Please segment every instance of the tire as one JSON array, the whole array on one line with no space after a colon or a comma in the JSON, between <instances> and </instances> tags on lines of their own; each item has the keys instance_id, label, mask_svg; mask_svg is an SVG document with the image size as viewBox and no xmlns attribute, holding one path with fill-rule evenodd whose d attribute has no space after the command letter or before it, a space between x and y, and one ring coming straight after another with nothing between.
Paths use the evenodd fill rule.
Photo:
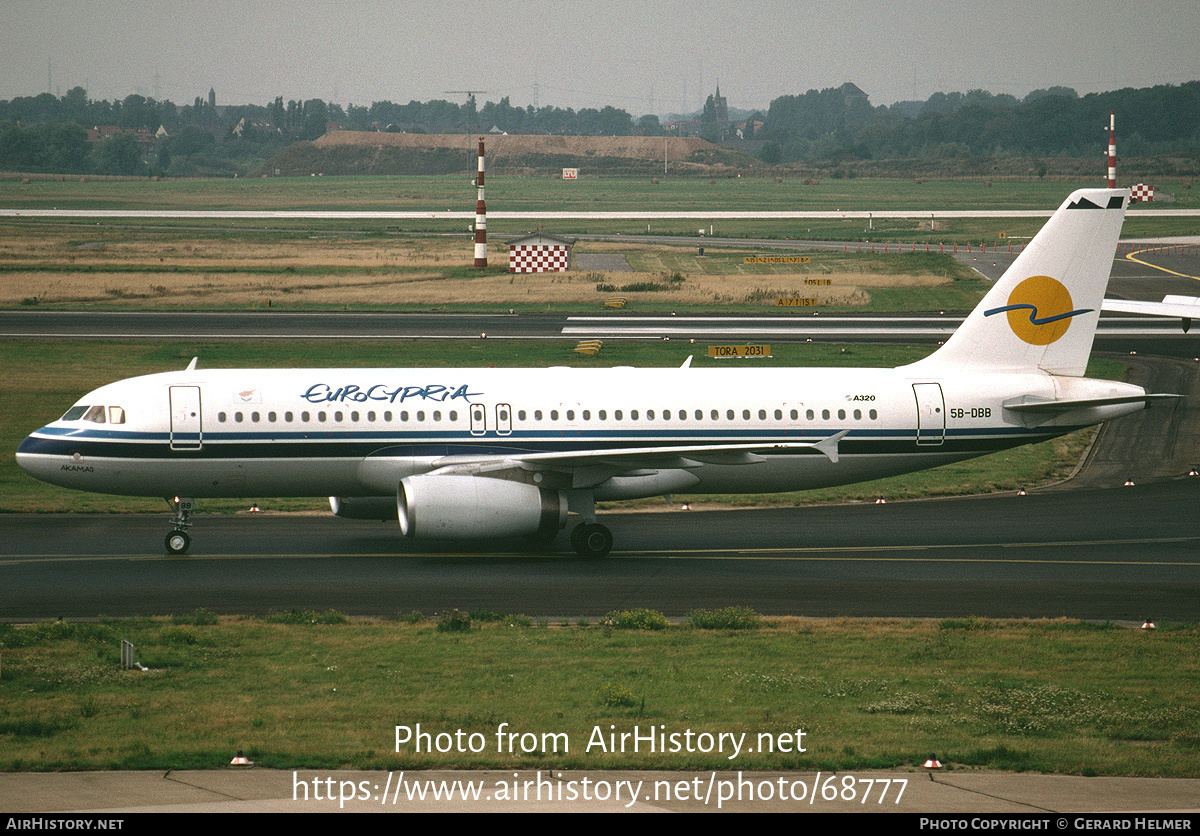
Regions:
<instances>
[{"instance_id":1,"label":"tire","mask_svg":"<svg viewBox=\"0 0 1200 836\"><path fill-rule=\"evenodd\" d=\"M181 554L186 553L190 545L190 537L185 531L177 530L168 534L165 539L165 546L167 551L172 554Z\"/></svg>"},{"instance_id":2,"label":"tire","mask_svg":"<svg viewBox=\"0 0 1200 836\"><path fill-rule=\"evenodd\" d=\"M583 557L594 558L604 557L610 553L613 545L613 539L610 529L598 523L582 523L572 531L571 539L572 545L578 554Z\"/></svg>"}]
</instances>

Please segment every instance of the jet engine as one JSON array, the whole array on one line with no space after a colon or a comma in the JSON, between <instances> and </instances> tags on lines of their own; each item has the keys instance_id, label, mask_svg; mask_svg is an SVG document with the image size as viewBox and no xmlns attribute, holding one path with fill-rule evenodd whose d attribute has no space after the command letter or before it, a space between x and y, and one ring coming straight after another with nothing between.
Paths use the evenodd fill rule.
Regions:
<instances>
[{"instance_id":1,"label":"jet engine","mask_svg":"<svg viewBox=\"0 0 1200 836\"><path fill-rule=\"evenodd\" d=\"M400 527L405 536L428 538L475 538L525 535L553 537L566 523L568 505L565 495L560 491L502 479L460 474L421 474L404 478L399 483L396 502Z\"/></svg>"}]
</instances>

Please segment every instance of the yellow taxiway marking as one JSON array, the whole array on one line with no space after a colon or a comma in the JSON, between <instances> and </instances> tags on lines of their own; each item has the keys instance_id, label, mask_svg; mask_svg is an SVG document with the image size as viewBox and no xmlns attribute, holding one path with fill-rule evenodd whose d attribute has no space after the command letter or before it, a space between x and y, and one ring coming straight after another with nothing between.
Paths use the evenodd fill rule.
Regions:
<instances>
[{"instance_id":1,"label":"yellow taxiway marking","mask_svg":"<svg viewBox=\"0 0 1200 836\"><path fill-rule=\"evenodd\" d=\"M1147 267L1153 269L1177 276L1196 280L1200 280L1200 276L1194 276L1171 270L1167 268L1156 265L1134 257L1135 255L1147 252L1152 252L1156 248L1148 248L1143 250L1139 250L1134 253L1129 253L1124 256L1125 259Z\"/></svg>"},{"instance_id":2,"label":"yellow taxiway marking","mask_svg":"<svg viewBox=\"0 0 1200 836\"><path fill-rule=\"evenodd\" d=\"M934 544L875 546L784 547L772 548L650 550L611 553L606 559L788 560L806 562L830 562L837 561L870 562L1007 563L1154 566L1197 566L1200 561L1088 560L1066 560L1059 558L1028 558L904 556L896 553L948 550L1096 547L1200 542L1200 536L1181 536L1160 538L968 544ZM406 559L484 559L499 560L535 558L577 560L570 551L542 552L420 552L273 554L234 553L182 555L150 554L114 555L32 555L21 558L0 560L0 566L53 561L179 561L273 559L331 559L340 557Z\"/></svg>"}]
</instances>

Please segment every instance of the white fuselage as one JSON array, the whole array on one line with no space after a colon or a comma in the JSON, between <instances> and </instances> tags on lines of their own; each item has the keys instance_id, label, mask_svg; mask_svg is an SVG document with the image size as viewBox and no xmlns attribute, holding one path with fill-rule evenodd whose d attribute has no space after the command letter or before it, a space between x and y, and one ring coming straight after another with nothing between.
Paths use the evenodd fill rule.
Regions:
<instances>
[{"instance_id":1,"label":"white fuselage","mask_svg":"<svg viewBox=\"0 0 1200 836\"><path fill-rule=\"evenodd\" d=\"M395 495L399 480L463 459L485 457L518 463L538 454L588 451L591 465L574 464L565 487L592 489L597 500L629 498L673 492L720 493L788 491L855 482L916 470L1048 438L1143 408L1141 404L1096 406L1047 418L1019 414L1003 407L1014 398L1074 399L1128 396L1143 391L1124 384L1027 372L985 372L922 377L913 366L894 369L570 369L410 369L186 370L122 380L90 392L65 417L33 432L16 453L19 466L40 479L75 489L126 495L220 497ZM650 457L634 466L625 461L606 462L596 451L742 444L760 446L755 455L709 450L698 455ZM835 457L802 448L844 431Z\"/></svg>"}]
</instances>

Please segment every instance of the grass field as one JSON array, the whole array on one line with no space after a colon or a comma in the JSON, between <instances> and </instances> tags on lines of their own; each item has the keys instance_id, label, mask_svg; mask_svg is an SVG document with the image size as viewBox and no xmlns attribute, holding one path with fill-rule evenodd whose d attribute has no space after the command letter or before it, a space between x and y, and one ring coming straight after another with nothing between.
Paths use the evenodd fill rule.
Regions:
<instances>
[{"instance_id":1,"label":"grass field","mask_svg":"<svg viewBox=\"0 0 1200 836\"><path fill-rule=\"evenodd\" d=\"M1095 179L1068 182L951 180L918 183L896 180L832 179L805 186L800 180L763 177L721 178L585 178L578 180L488 175L487 200L490 211L627 211L632 207L648 211L764 210L859 211L961 209L1016 209L1053 210L1074 188L1103 186L1101 171ZM388 177L378 176L165 181L73 179L0 182L0 206L10 208L79 208L96 209L473 211L476 195L469 176ZM932 232L915 220L878 221L870 231L862 221L718 221L710 230L716 235L892 241L998 242L1000 234L1029 237L1041 226L1041 219L963 219ZM406 221L392 222L321 222L325 228L369 230L467 232L463 221ZM547 228L559 234L648 232L646 222L555 220ZM1196 234L1196 219L1138 219L1136 208L1126 223L1126 235ZM692 235L710 223L656 220L649 230L657 234ZM488 219L492 241L521 233L537 224ZM1176 209L1200 205L1196 190L1173 189ZM253 228L308 228L312 222L248 222ZM191 227L204 224L183 220L172 225Z\"/></svg>"},{"instance_id":2,"label":"grass field","mask_svg":"<svg viewBox=\"0 0 1200 836\"><path fill-rule=\"evenodd\" d=\"M987 768L1079 774L1194 777L1200 769L1196 692L1200 685L1200 630L1163 623L1155 633L1067 621L994 622L975 619L928 621L765 619L751 629L614 629L592 622L549 622L516 615L476 614L469 630L439 631L450 619L403 613L399 620L346 621L335 614L290 611L257 618L219 619L202 611L168 619L108 620L87 624L0 625L4 664L0 681L0 770L178 769L223 767L239 748L263 767L391 769L454 768L915 770L932 751L951 769ZM634 730L746 735L742 752L604 752L594 737ZM473 735L476 751L418 752L413 742L396 745L395 726L430 735ZM118 640L130 640L149 672L119 670ZM618 623L655 623L652 612L611 616ZM519 737L500 748L496 734L503 722ZM698 623L733 624L728 612L714 612ZM761 734L790 750L767 752ZM737 622L754 621L738 610Z\"/></svg>"}]
</instances>

